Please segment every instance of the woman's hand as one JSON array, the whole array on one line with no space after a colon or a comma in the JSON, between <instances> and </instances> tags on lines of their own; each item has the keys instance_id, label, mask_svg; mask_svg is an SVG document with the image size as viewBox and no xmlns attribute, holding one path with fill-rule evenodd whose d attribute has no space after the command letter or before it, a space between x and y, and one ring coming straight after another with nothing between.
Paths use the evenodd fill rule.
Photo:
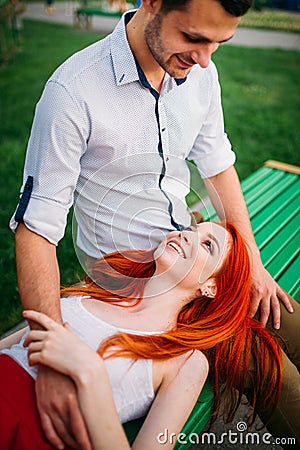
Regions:
<instances>
[{"instance_id":1,"label":"woman's hand","mask_svg":"<svg viewBox=\"0 0 300 450\"><path fill-rule=\"evenodd\" d=\"M27 310L23 312L23 316L28 320L34 321L44 328L44 330L31 330L26 339L23 346L28 346L28 360L30 365L40 363L71 377L77 383L78 381L82 382L92 372L94 374L97 369L102 367L103 362L102 358L76 335L68 323L62 325L56 322L46 315L36 311Z\"/></svg>"}]
</instances>

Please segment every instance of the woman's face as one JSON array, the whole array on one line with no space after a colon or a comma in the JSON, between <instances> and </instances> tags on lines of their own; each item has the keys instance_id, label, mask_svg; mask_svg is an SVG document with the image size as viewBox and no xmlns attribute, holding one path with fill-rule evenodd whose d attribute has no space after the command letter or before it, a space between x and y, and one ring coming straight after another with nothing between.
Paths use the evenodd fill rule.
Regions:
<instances>
[{"instance_id":1,"label":"woman's face","mask_svg":"<svg viewBox=\"0 0 300 450\"><path fill-rule=\"evenodd\" d=\"M226 256L230 236L226 229L221 226L214 223L204 222L198 225L190 227L181 231L176 231L169 233L156 250L154 254L156 262L156 275L161 274L171 277L175 285L181 285L190 289L198 289L205 282L213 276L223 263Z\"/></svg>"}]
</instances>

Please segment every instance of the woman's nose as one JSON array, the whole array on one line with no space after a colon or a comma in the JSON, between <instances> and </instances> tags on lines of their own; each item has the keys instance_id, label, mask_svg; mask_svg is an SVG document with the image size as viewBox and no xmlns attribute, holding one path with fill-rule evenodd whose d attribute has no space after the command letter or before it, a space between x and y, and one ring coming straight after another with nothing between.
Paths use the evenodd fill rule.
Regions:
<instances>
[{"instance_id":1,"label":"woman's nose","mask_svg":"<svg viewBox=\"0 0 300 450\"><path fill-rule=\"evenodd\" d=\"M186 235L186 231L183 231L179 233L179 235L180 239L187 243L189 243L188 237Z\"/></svg>"}]
</instances>

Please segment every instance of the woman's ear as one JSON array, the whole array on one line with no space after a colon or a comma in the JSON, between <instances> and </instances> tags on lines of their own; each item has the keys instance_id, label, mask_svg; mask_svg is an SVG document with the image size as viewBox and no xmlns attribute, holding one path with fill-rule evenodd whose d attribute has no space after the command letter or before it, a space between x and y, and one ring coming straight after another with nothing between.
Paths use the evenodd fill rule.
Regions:
<instances>
[{"instance_id":1,"label":"woman's ear","mask_svg":"<svg viewBox=\"0 0 300 450\"><path fill-rule=\"evenodd\" d=\"M215 298L217 290L216 287L216 283L215 278L209 278L209 279L204 282L205 283L200 283L200 288L201 294L207 297L211 298Z\"/></svg>"}]
</instances>

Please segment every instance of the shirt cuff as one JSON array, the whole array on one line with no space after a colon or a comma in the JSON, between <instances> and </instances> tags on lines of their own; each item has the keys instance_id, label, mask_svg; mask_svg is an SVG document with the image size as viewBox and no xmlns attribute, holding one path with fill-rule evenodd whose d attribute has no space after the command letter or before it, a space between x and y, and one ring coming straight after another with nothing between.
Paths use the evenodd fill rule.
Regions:
<instances>
[{"instance_id":1,"label":"shirt cuff","mask_svg":"<svg viewBox=\"0 0 300 450\"><path fill-rule=\"evenodd\" d=\"M216 150L210 153L201 154L201 157L195 161L196 164L202 179L205 179L217 175L230 167L234 164L236 160L236 156L234 151L232 149L230 144L226 149L222 148L216 151Z\"/></svg>"},{"instance_id":2,"label":"shirt cuff","mask_svg":"<svg viewBox=\"0 0 300 450\"><path fill-rule=\"evenodd\" d=\"M67 219L67 215L69 210L68 206L64 206L47 199L39 198L32 196L27 207L23 217L23 222L28 229L37 234L47 239L51 244L57 245L64 235ZM17 208L10 221L10 229L15 232L19 223L16 220L15 216Z\"/></svg>"}]
</instances>

